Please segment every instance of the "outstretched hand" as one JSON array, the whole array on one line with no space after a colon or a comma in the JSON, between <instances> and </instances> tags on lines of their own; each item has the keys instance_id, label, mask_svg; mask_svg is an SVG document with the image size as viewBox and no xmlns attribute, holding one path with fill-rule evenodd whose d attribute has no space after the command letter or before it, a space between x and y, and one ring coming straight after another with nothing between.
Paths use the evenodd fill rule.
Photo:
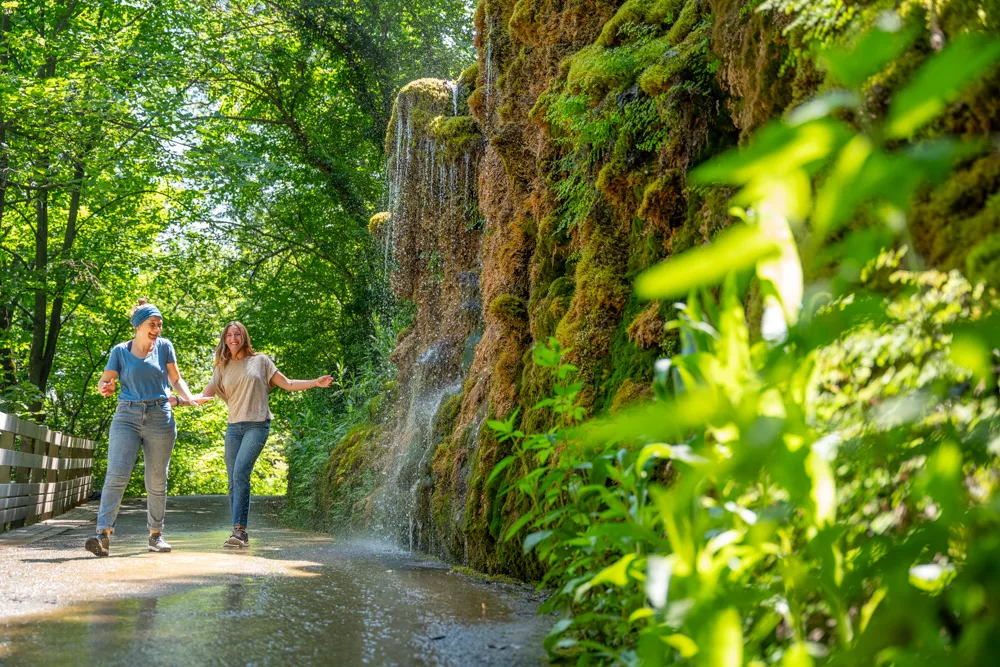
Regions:
<instances>
[{"instance_id":1,"label":"outstretched hand","mask_svg":"<svg viewBox=\"0 0 1000 667\"><path fill-rule=\"evenodd\" d=\"M330 375L325 375L320 377L315 380L316 386L324 388L329 387L333 380L333 377Z\"/></svg>"},{"instance_id":2,"label":"outstretched hand","mask_svg":"<svg viewBox=\"0 0 1000 667\"><path fill-rule=\"evenodd\" d=\"M106 381L98 381L98 390L101 395L105 397L110 397L114 394L115 390L116 381L113 379Z\"/></svg>"}]
</instances>

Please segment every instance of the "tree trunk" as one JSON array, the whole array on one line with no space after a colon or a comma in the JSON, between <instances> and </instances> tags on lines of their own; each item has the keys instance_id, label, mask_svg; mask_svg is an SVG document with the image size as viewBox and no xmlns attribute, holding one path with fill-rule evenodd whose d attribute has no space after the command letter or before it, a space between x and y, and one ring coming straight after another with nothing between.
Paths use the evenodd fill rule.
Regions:
<instances>
[{"instance_id":1,"label":"tree trunk","mask_svg":"<svg viewBox=\"0 0 1000 667\"><path fill-rule=\"evenodd\" d=\"M3 285L0 281L0 391L16 383L15 374L16 369L12 346L7 342L12 325L13 315L11 304L7 303L2 291ZM0 113L0 239L3 239L3 223L9 174L9 161L6 147L7 137L6 119ZM6 36L10 28L10 15L4 12L0 18L0 73L6 72L9 61L7 50ZM0 275L6 275L6 257L0 260Z\"/></svg>"},{"instance_id":2,"label":"tree trunk","mask_svg":"<svg viewBox=\"0 0 1000 667\"><path fill-rule=\"evenodd\" d=\"M48 191L39 189L35 203L36 215L34 271L35 290L31 322L32 332L29 359L29 381L37 387L44 395L45 387L42 376L46 337L47 294L46 290L48 249ZM36 402L30 406L31 412L40 413L42 406Z\"/></svg>"},{"instance_id":3,"label":"tree trunk","mask_svg":"<svg viewBox=\"0 0 1000 667\"><path fill-rule=\"evenodd\" d=\"M68 281L64 273L59 276L54 294L45 347L41 362L40 381L39 388L44 392L52 367L59 335L63 323L62 318L62 313ZM66 258L73 245L77 231L77 222L80 206L82 186L85 170L83 162L79 160L75 163L73 185L66 228L62 246L62 256Z\"/></svg>"}]
</instances>

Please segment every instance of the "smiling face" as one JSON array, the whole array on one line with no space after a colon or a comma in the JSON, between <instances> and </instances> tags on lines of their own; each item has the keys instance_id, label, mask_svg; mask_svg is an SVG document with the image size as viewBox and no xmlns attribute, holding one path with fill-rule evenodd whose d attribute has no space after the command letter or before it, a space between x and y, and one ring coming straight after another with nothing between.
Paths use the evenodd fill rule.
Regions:
<instances>
[{"instance_id":1,"label":"smiling face","mask_svg":"<svg viewBox=\"0 0 1000 667\"><path fill-rule=\"evenodd\" d=\"M163 326L163 322L161 316L150 316L136 328L136 340L152 345L161 334Z\"/></svg>"},{"instance_id":2,"label":"smiling face","mask_svg":"<svg viewBox=\"0 0 1000 667\"><path fill-rule=\"evenodd\" d=\"M215 361L216 365L224 364L232 360L242 359L256 354L252 346L251 340L246 328L243 324L237 321L231 321L225 327L220 335L218 344L215 350Z\"/></svg>"},{"instance_id":3,"label":"smiling face","mask_svg":"<svg viewBox=\"0 0 1000 667\"><path fill-rule=\"evenodd\" d=\"M225 331L224 336L224 342L230 353L233 359L239 358L239 353L243 347L245 339L243 333L237 325L229 325Z\"/></svg>"}]
</instances>

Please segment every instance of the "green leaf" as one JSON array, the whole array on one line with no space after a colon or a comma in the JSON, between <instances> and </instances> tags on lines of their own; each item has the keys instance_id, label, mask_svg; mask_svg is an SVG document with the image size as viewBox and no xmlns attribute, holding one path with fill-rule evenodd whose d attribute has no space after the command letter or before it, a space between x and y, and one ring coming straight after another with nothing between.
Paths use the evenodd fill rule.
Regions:
<instances>
[{"instance_id":1,"label":"green leaf","mask_svg":"<svg viewBox=\"0 0 1000 667\"><path fill-rule=\"evenodd\" d=\"M988 381L992 378L993 367L991 349L984 340L972 334L961 332L954 335L949 348L949 358L958 365L971 371L977 379Z\"/></svg>"},{"instance_id":2,"label":"green leaf","mask_svg":"<svg viewBox=\"0 0 1000 667\"><path fill-rule=\"evenodd\" d=\"M578 602L582 599L583 595L596 585L603 584L609 584L620 588L626 584L629 578L628 571L629 565L637 558L637 554L630 553L623 556L614 564L605 568L599 572L588 582L580 586L575 593L574 599Z\"/></svg>"},{"instance_id":3,"label":"green leaf","mask_svg":"<svg viewBox=\"0 0 1000 667\"><path fill-rule=\"evenodd\" d=\"M743 667L743 640L741 619L737 609L730 607L717 613L706 626L699 641L698 665L705 667Z\"/></svg>"},{"instance_id":4,"label":"green leaf","mask_svg":"<svg viewBox=\"0 0 1000 667\"><path fill-rule=\"evenodd\" d=\"M694 287L717 285L731 272L754 267L761 260L777 256L780 252L780 246L776 241L768 237L760 227L740 224L732 227L719 234L711 244L693 249L665 261L644 272L635 281L636 295L646 300L675 298L685 295Z\"/></svg>"},{"instance_id":5,"label":"green leaf","mask_svg":"<svg viewBox=\"0 0 1000 667\"><path fill-rule=\"evenodd\" d=\"M958 36L947 46L944 51L928 60L916 74L910 84L896 94L889 107L887 133L890 138L905 138L911 135L942 112L948 103L954 100L965 86L981 76L1000 59L1000 41L993 36L975 33Z\"/></svg>"},{"instance_id":6,"label":"green leaf","mask_svg":"<svg viewBox=\"0 0 1000 667\"><path fill-rule=\"evenodd\" d=\"M859 628L863 633L868 626L872 617L880 604L888 592L886 588L883 587L876 590L868 601L863 606L859 618Z\"/></svg>"},{"instance_id":7,"label":"green leaf","mask_svg":"<svg viewBox=\"0 0 1000 667\"><path fill-rule=\"evenodd\" d=\"M786 650L781 662L781 667L813 667L814 663L812 656L808 652L806 644L798 641Z\"/></svg>"},{"instance_id":8,"label":"green leaf","mask_svg":"<svg viewBox=\"0 0 1000 667\"><path fill-rule=\"evenodd\" d=\"M814 509L814 524L818 527L823 527L832 524L836 518L836 485L832 470L828 462L816 452L812 451L806 458L807 473L811 482L810 498Z\"/></svg>"},{"instance_id":9,"label":"green leaf","mask_svg":"<svg viewBox=\"0 0 1000 667\"><path fill-rule=\"evenodd\" d=\"M698 646L691 638L682 634L676 633L662 637L662 641L676 650L682 658L688 658L692 657L698 653Z\"/></svg>"},{"instance_id":10,"label":"green leaf","mask_svg":"<svg viewBox=\"0 0 1000 667\"><path fill-rule=\"evenodd\" d=\"M510 541L521 529L535 518L533 514L527 513L518 518L516 522L509 528L504 538L504 541Z\"/></svg>"},{"instance_id":11,"label":"green leaf","mask_svg":"<svg viewBox=\"0 0 1000 667\"><path fill-rule=\"evenodd\" d=\"M538 545L550 537L554 534L554 530L543 530L528 535L525 539L523 546L523 552L527 554Z\"/></svg>"},{"instance_id":12,"label":"green leaf","mask_svg":"<svg viewBox=\"0 0 1000 667\"><path fill-rule=\"evenodd\" d=\"M507 456L495 465L491 473L487 479L486 484L487 486L503 472L508 467L516 460L516 456Z\"/></svg>"},{"instance_id":13,"label":"green leaf","mask_svg":"<svg viewBox=\"0 0 1000 667\"><path fill-rule=\"evenodd\" d=\"M794 108L785 117L786 123L791 126L799 125L831 115L835 110L857 108L862 103L857 91L838 89L825 92Z\"/></svg>"},{"instance_id":14,"label":"green leaf","mask_svg":"<svg viewBox=\"0 0 1000 667\"><path fill-rule=\"evenodd\" d=\"M556 622L544 640L543 644L547 650L551 650L555 647L566 647L572 645L565 643L568 641L574 643L577 641L571 638L561 640L560 638L569 628L573 626L574 622L574 618L563 618Z\"/></svg>"},{"instance_id":15,"label":"green leaf","mask_svg":"<svg viewBox=\"0 0 1000 667\"><path fill-rule=\"evenodd\" d=\"M566 619L561 619L554 624L548 635L549 637L560 635L573 625L573 618L564 618Z\"/></svg>"},{"instance_id":16,"label":"green leaf","mask_svg":"<svg viewBox=\"0 0 1000 667\"><path fill-rule=\"evenodd\" d=\"M723 370L721 377L728 381L737 382L743 381L751 371L749 347L749 332L746 321L745 311L738 295L735 274L730 273L725 279L720 303L719 326L720 338L716 346L718 362ZM704 359L711 360L710 356Z\"/></svg>"},{"instance_id":17,"label":"green leaf","mask_svg":"<svg viewBox=\"0 0 1000 667\"><path fill-rule=\"evenodd\" d=\"M825 118L792 126L778 121L773 122L758 132L747 148L733 149L699 166L688 175L692 183L725 183L742 185L761 178L775 180L787 173L826 159L854 134L841 122Z\"/></svg>"},{"instance_id":18,"label":"green leaf","mask_svg":"<svg viewBox=\"0 0 1000 667\"><path fill-rule=\"evenodd\" d=\"M853 46L847 47L834 46L820 53L818 57L819 62L831 75L834 79L852 88L859 88L868 78L877 73L889 62L900 57L910 46L918 33L919 26L914 22L904 28L902 21L897 15L888 13L880 19L878 26L865 33Z\"/></svg>"},{"instance_id":19,"label":"green leaf","mask_svg":"<svg viewBox=\"0 0 1000 667\"><path fill-rule=\"evenodd\" d=\"M849 141L840 152L829 175L818 192L814 211L811 220L817 244L825 239L827 235L845 222L854 211L857 205L871 193L866 186L872 182L872 177L862 178L861 175L873 152L873 145L867 136L860 134ZM884 156L879 153L878 157L884 160Z\"/></svg>"},{"instance_id":20,"label":"green leaf","mask_svg":"<svg viewBox=\"0 0 1000 667\"><path fill-rule=\"evenodd\" d=\"M628 619L629 623L635 623L636 621L652 617L655 615L655 610L649 607L642 607L637 609L630 614Z\"/></svg>"},{"instance_id":21,"label":"green leaf","mask_svg":"<svg viewBox=\"0 0 1000 667\"><path fill-rule=\"evenodd\" d=\"M692 386L688 391L671 401L659 401L622 411L609 418L592 422L574 431L572 435L584 441L602 444L642 438L647 441L680 439L689 428L700 426L712 420L719 408L718 398L711 390Z\"/></svg>"}]
</instances>

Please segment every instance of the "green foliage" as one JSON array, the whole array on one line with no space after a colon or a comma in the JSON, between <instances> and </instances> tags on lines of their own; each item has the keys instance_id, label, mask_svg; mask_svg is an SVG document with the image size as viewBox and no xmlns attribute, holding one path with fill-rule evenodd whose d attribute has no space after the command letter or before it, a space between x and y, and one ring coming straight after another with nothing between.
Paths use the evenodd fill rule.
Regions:
<instances>
[{"instance_id":1,"label":"green foliage","mask_svg":"<svg viewBox=\"0 0 1000 667\"><path fill-rule=\"evenodd\" d=\"M555 427L541 434L517 429L517 416L488 422L500 440L513 443L513 454L499 462L490 476L527 508L503 529L507 540L517 539L547 567L542 585L553 592L541 609L560 615L545 643L551 657L584 664L811 665L989 665L1000 620L991 604L1000 594L994 563L1000 556L1000 540L986 538L998 527L997 390L992 349L999 311L992 295L956 273L905 270L906 206L920 184L942 178L967 148L945 139L915 144L882 143L886 128L908 136L956 86L918 74L890 108L888 122L843 123L859 102L856 91L821 97L758 134L745 150L724 155L699 168L696 178L740 186L733 211L743 221L709 245L668 260L639 277L637 291L649 300L688 295L667 327L679 333L680 354L657 362L653 402L592 423L577 424L584 413L576 404L581 387L556 342L534 348L535 364L554 373L554 395L538 404L559 414ZM932 73L945 62L982 73L989 58L956 60L974 41L958 40L923 67ZM746 317L746 287L755 272L766 304L759 330ZM861 40L876 52L890 52L897 35L873 33ZM862 72L867 54L855 51L839 71ZM844 76L859 84L864 74Z\"/></svg>"},{"instance_id":2,"label":"green foliage","mask_svg":"<svg viewBox=\"0 0 1000 667\"><path fill-rule=\"evenodd\" d=\"M704 96L715 87L715 73L718 63L709 46L710 25L703 5L697 2L639 0L625 3L605 26L599 40L568 57L561 65L566 78L556 81L538 100L531 116L547 124L560 155L550 163L548 180L558 200L559 231L573 228L587 218L602 195L616 190L607 178L641 171L640 167L673 141L686 142L681 115L677 109L679 99Z\"/></svg>"},{"instance_id":3,"label":"green foliage","mask_svg":"<svg viewBox=\"0 0 1000 667\"><path fill-rule=\"evenodd\" d=\"M296 405L297 410L289 420L289 435L285 448L288 464L287 500L284 508L285 518L292 523L309 527L328 524L330 517L317 515L316 499L322 473L330 464L335 466L326 476L335 480L340 465L352 470L359 456L371 459L374 453L364 444L370 427L364 429L380 417L395 376L395 368L390 362L390 356L400 332L408 326L413 314L408 309L401 309L387 326L378 316L373 319L375 332L368 341L373 354L364 358L360 365L352 367L338 365L331 393L311 395ZM344 517L349 514L348 510L364 493L363 489L373 489L373 480L352 480L354 493L346 492L346 497L330 501ZM338 446L345 448L345 452L338 452L334 462L330 453ZM331 492L328 482L325 493L329 496ZM334 510L326 507L328 513Z\"/></svg>"},{"instance_id":4,"label":"green foliage","mask_svg":"<svg viewBox=\"0 0 1000 667\"><path fill-rule=\"evenodd\" d=\"M794 15L791 21L783 30L788 33L798 30L802 31L806 42L827 42L839 32L845 28L857 14L858 6L836 0L765 0L759 4L759 11L773 10L788 15Z\"/></svg>"},{"instance_id":5,"label":"green foliage","mask_svg":"<svg viewBox=\"0 0 1000 667\"><path fill-rule=\"evenodd\" d=\"M994 233L987 237L969 253L966 264L967 272L971 279L983 281L993 287L1000 287L1000 234ZM1000 203L1000 197L996 197L998 203Z\"/></svg>"},{"instance_id":6,"label":"green foliage","mask_svg":"<svg viewBox=\"0 0 1000 667\"><path fill-rule=\"evenodd\" d=\"M277 1L265 3L69 1L23 2L5 2L0 17L0 354L0 409L45 421L52 428L99 441L95 485L100 487L107 428L115 405L93 389L111 347L131 335L126 312L139 296L148 296L165 314L164 335L175 343L181 373L193 390L205 385L211 369L211 351L226 320L239 319L248 326L255 347L271 355L286 376L309 378L336 371L340 387L324 397L274 393L271 443L255 469L254 492L280 493L285 473L282 457L294 425L304 420L318 432L328 418L355 420L374 411L384 388L386 351L370 344L383 333L371 313L391 320L395 307L387 289L383 258L366 227L382 196L384 130L399 86L422 76L455 77L472 57L468 6L461 0L374 3ZM219 407L200 412L177 409L180 434L173 458L170 493L217 492L226 488L221 458L223 423ZM468 123L452 127L454 140L467 140ZM129 486L130 493L141 490L141 465Z\"/></svg>"}]
</instances>

